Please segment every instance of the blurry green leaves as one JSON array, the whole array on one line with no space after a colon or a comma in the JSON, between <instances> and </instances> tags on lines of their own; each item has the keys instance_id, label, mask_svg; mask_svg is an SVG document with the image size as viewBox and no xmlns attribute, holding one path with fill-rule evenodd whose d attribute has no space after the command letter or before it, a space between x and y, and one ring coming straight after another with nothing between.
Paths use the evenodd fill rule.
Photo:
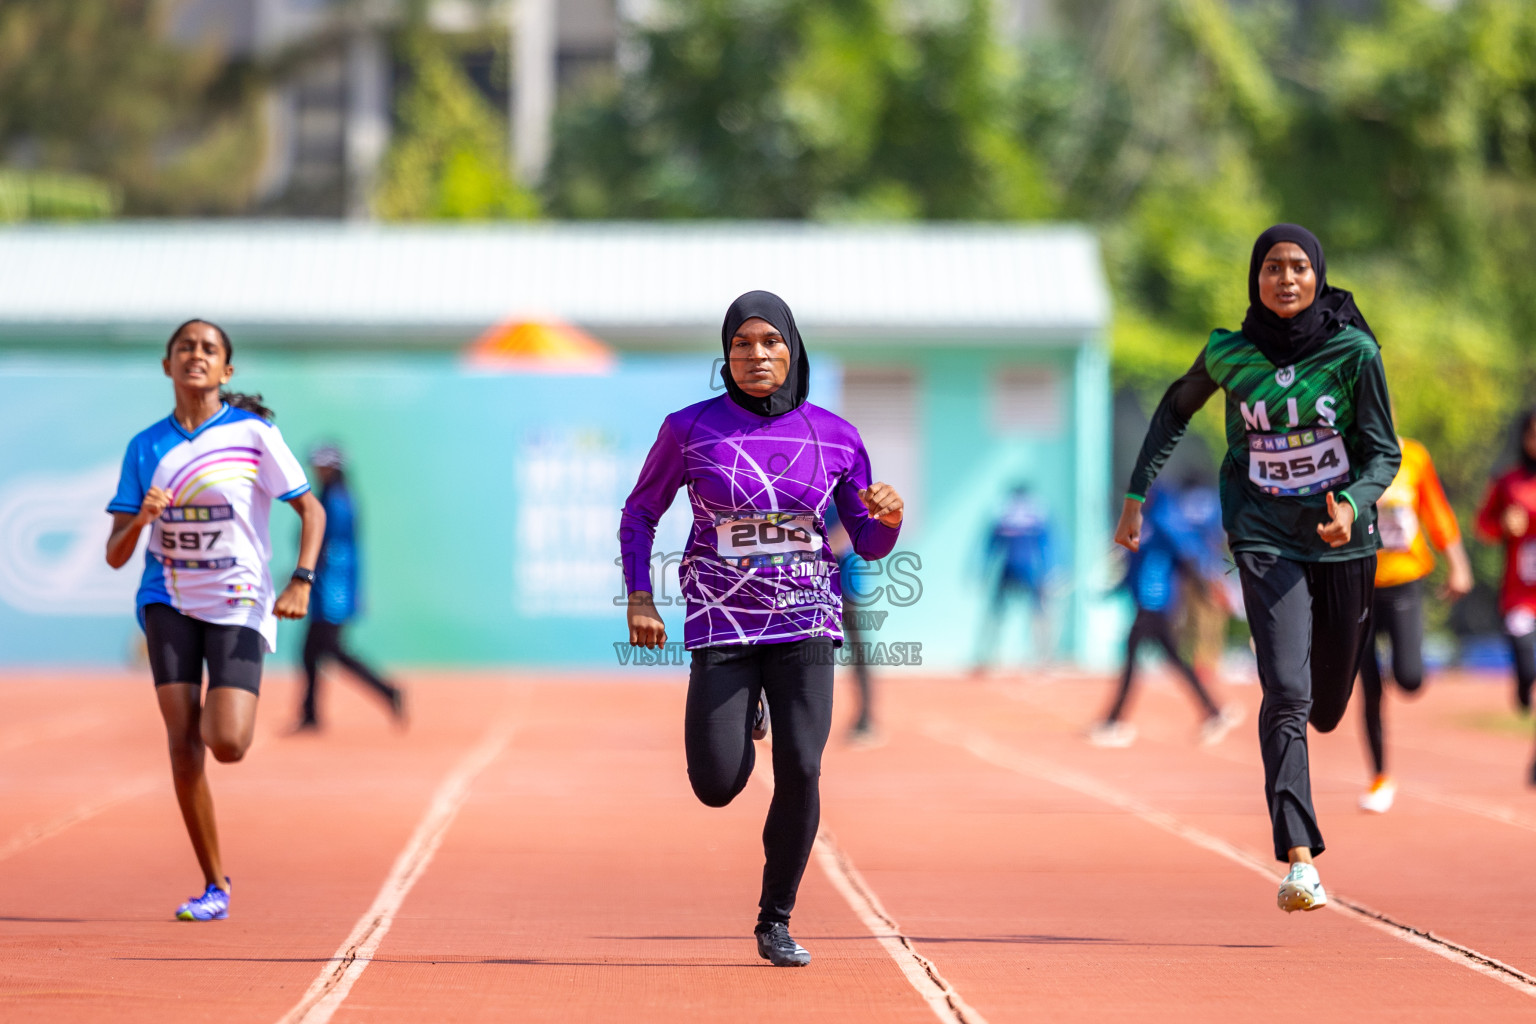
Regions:
<instances>
[{"instance_id":1,"label":"blurry green leaves","mask_svg":"<svg viewBox=\"0 0 1536 1024\"><path fill-rule=\"evenodd\" d=\"M189 214L231 212L248 203L261 162L263 139L257 96L249 69L229 64L211 47L184 48L165 43L160 20L166 5L149 0L5 0L0 5L0 160L36 170L84 173L104 180L132 214ZM45 208L103 209L99 201L85 200L77 185L48 185L45 176L35 199Z\"/></svg>"},{"instance_id":2,"label":"blurry green leaves","mask_svg":"<svg viewBox=\"0 0 1536 1024\"><path fill-rule=\"evenodd\" d=\"M539 215L537 199L517 183L508 170L508 147L501 119L450 55L444 38L417 29L406 34L402 48L412 79L398 102L399 125L386 157L374 204L377 215L390 220L450 219L525 219Z\"/></svg>"},{"instance_id":3,"label":"blurry green leaves","mask_svg":"<svg viewBox=\"0 0 1536 1024\"><path fill-rule=\"evenodd\" d=\"M121 204L121 198L116 190L104 182L87 176L55 173L24 173L0 168L0 223L36 220L80 220L104 218L114 216Z\"/></svg>"},{"instance_id":4,"label":"blurry green leaves","mask_svg":"<svg viewBox=\"0 0 1536 1024\"><path fill-rule=\"evenodd\" d=\"M677 0L644 39L648 56L642 68L599 86L562 110L556 153L546 189L553 210L576 217L727 217L840 219L951 218L1011 218L1047 215L1054 207L1053 191L1022 139L1013 112L1017 89L1009 54L992 33L987 0L966 0L941 16L915 18L896 0Z\"/></svg>"}]
</instances>

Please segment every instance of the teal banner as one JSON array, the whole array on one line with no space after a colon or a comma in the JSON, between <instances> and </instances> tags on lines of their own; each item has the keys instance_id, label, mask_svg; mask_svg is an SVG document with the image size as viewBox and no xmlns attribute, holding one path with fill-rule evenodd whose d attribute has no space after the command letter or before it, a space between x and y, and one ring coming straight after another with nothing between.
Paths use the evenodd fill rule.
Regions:
<instances>
[{"instance_id":1,"label":"teal banner","mask_svg":"<svg viewBox=\"0 0 1536 1024\"><path fill-rule=\"evenodd\" d=\"M605 375L478 374L445 357L238 355L234 388L262 393L287 441L302 461L316 443L330 441L344 448L358 513L364 611L350 637L358 649L383 662L433 665L515 664L605 667L615 663L614 641L626 637L616 542L619 510L665 414L719 393L708 355L626 361ZM0 532L0 665L132 663L141 640L132 607L144 554L116 573L103 561L110 500L128 439L172 409L171 387L153 357L123 355L90 359L7 357L0 364ZM280 507L273 510L274 577L284 579L294 563L298 518ZM659 532L657 552L681 550L687 527L687 495L681 493ZM837 368L821 361L815 398L836 405ZM291 660L301 640L303 625L282 624L279 654ZM681 609L667 607L669 633L681 637Z\"/></svg>"}]
</instances>

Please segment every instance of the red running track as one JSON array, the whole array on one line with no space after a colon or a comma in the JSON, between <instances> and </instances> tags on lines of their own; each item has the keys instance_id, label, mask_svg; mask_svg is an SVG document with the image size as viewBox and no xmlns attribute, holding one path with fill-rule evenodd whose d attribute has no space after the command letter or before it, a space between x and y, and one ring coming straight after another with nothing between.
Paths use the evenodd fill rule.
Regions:
<instances>
[{"instance_id":1,"label":"red running track","mask_svg":"<svg viewBox=\"0 0 1536 1024\"><path fill-rule=\"evenodd\" d=\"M1108 696L1101 678L891 679L879 695L888 743L860 751L832 742L823 777L825 835L803 885L794 932L817 958L807 970L775 970L757 958L751 940L768 786L752 785L731 808L711 811L692 800L681 754L681 676L637 673L603 678L501 674L416 676L411 730L394 732L379 709L340 685L331 688L331 728L321 735L283 736L296 693L286 678L268 683L258 741L244 764L212 767L227 866L236 883L231 920L203 925L171 921L172 908L200 886L170 789L160 726L147 680L137 676L11 675L0 686L0 1020L11 1021L635 1021L1188 1021L1531 1020L1536 1008L1536 793L1525 787L1530 729L1507 712L1507 689L1470 680L1437 679L1422 699L1388 706L1399 806L1381 818L1354 809L1365 773L1355 714L1332 736L1313 738L1314 783L1329 849L1319 866L1339 909L1287 916L1276 910L1255 732L1256 687L1229 689L1249 718L1217 748L1196 746L1194 709L1173 686L1154 680L1134 709L1143 737L1127 751L1089 748L1080 733Z\"/></svg>"}]
</instances>

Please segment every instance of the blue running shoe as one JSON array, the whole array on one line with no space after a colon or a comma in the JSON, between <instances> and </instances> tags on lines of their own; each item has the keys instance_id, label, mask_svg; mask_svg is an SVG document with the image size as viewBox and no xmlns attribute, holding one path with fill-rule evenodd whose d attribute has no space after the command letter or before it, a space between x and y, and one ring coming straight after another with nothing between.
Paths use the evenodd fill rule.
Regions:
<instances>
[{"instance_id":1,"label":"blue running shoe","mask_svg":"<svg viewBox=\"0 0 1536 1024\"><path fill-rule=\"evenodd\" d=\"M203 895L189 900L179 907L176 915L177 919L185 921L199 921L222 920L227 918L230 899L230 893L214 884L209 884ZM230 879L225 877L226 885L230 885Z\"/></svg>"}]
</instances>

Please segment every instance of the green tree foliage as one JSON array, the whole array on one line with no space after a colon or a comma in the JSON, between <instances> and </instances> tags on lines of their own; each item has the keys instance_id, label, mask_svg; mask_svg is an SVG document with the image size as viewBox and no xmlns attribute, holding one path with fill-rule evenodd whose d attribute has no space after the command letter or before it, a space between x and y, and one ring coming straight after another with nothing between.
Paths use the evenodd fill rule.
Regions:
<instances>
[{"instance_id":1,"label":"green tree foliage","mask_svg":"<svg viewBox=\"0 0 1536 1024\"><path fill-rule=\"evenodd\" d=\"M81 220L107 218L115 214L120 205L120 197L114 189L99 180L85 176L54 173L24 173L0 170L0 223L36 220Z\"/></svg>"},{"instance_id":2,"label":"green tree foliage","mask_svg":"<svg viewBox=\"0 0 1536 1024\"><path fill-rule=\"evenodd\" d=\"M1072 218L1098 227L1116 299L1113 374L1150 408L1168 382L1187 367L1213 327L1237 327L1247 304L1245 272L1253 237L1275 220L1306 223L1327 245L1331 283L1352 289L1379 335L1402 430L1428 443L1465 522L1505 444L1508 422L1533 391L1536 266L1536 5L1526 0L1377 0L1373 5L1219 0L1059 0L1056 31L1013 48L1000 42L982 0L677 0L641 42L647 60L563 110L547 196L553 211L579 217ZM1220 450L1221 419L1214 406L1195 425Z\"/></svg>"},{"instance_id":3,"label":"green tree foliage","mask_svg":"<svg viewBox=\"0 0 1536 1024\"><path fill-rule=\"evenodd\" d=\"M915 18L896 0L676 0L642 40L647 57L641 68L600 84L562 113L547 191L553 211L575 217L722 217L856 219L1038 217L1054 211L1054 197L1038 163L1014 131L1015 77L1012 56L996 39L987 0L965 0L950 12Z\"/></svg>"},{"instance_id":4,"label":"green tree foliage","mask_svg":"<svg viewBox=\"0 0 1536 1024\"><path fill-rule=\"evenodd\" d=\"M1492 469L1506 451L1507 424L1531 394L1533 343L1522 328L1536 312L1536 283L1526 271L1536 254L1536 6L1514 0L1465 0L1449 7L1416 0L1382 0L1369 18L1350 20L1323 13L1306 22L1277 7L1233 9L1218 1L1108 2L1080 5L1067 58L1033 61L1034 107L1054 142L1044 150L1069 212L1101 225L1116 295L1115 374L1150 407L1166 381L1188 364L1212 326L1236 327L1246 304L1244 273L1252 238L1265 224L1284 219L1308 224L1328 245L1330 281L1353 290L1380 337L1401 430L1428 443L1465 525ZM1219 436L1219 419L1208 411L1196 426L1213 440ZM1494 581L1497 559L1479 558L1479 577Z\"/></svg>"},{"instance_id":5,"label":"green tree foliage","mask_svg":"<svg viewBox=\"0 0 1536 1024\"><path fill-rule=\"evenodd\" d=\"M375 202L376 213L390 220L530 218L539 215L538 200L511 177L507 167L508 147L502 121L453 59L444 38L419 29L405 34L402 49L412 79L397 105L400 123L387 154Z\"/></svg>"},{"instance_id":6,"label":"green tree foliage","mask_svg":"<svg viewBox=\"0 0 1536 1024\"><path fill-rule=\"evenodd\" d=\"M5 0L0 5L0 161L35 169L90 175L105 183L108 194L121 194L124 210L137 214L186 214L232 212L247 203L262 156L262 133L256 94L248 69L228 64L213 47L179 48L165 41L162 21L168 5L152 0Z\"/></svg>"}]
</instances>

